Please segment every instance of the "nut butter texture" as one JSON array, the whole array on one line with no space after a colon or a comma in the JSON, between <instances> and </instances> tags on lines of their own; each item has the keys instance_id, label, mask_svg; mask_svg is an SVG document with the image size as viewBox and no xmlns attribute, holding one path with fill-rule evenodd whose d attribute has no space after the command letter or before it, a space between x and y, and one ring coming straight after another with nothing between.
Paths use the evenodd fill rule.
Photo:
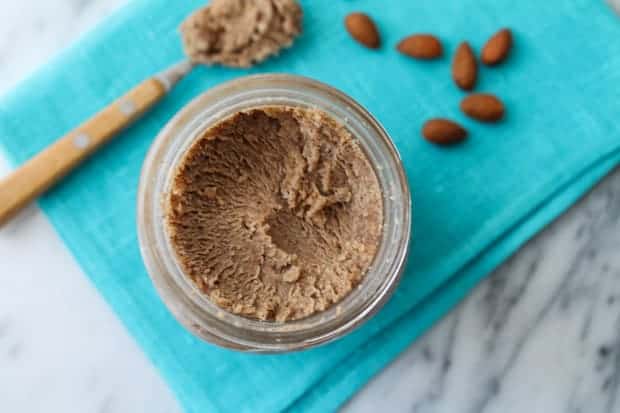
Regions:
<instances>
[{"instance_id":1,"label":"nut butter texture","mask_svg":"<svg viewBox=\"0 0 620 413\"><path fill-rule=\"evenodd\" d=\"M364 277L376 253L381 239L383 216L382 196L378 180L368 158L348 131L322 111L285 107L264 107L237 113L210 128L190 148L175 173L167 204L166 222L171 244L186 275L217 305L233 313L262 320L288 321L302 318L327 309L344 298Z\"/></svg>"},{"instance_id":2,"label":"nut butter texture","mask_svg":"<svg viewBox=\"0 0 620 413\"><path fill-rule=\"evenodd\" d=\"M185 51L192 61L208 65L217 64L233 67L248 67L278 53L282 48L290 46L296 37L301 33L303 12L296 0L212 0L208 6L199 10L182 23L181 30Z\"/></svg>"}]
</instances>

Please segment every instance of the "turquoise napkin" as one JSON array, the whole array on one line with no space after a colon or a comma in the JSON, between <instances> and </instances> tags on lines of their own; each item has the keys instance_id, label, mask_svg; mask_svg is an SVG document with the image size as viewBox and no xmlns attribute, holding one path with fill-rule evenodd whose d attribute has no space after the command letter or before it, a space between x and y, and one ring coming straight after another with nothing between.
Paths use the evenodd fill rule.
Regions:
<instances>
[{"instance_id":1,"label":"turquoise napkin","mask_svg":"<svg viewBox=\"0 0 620 413\"><path fill-rule=\"evenodd\" d=\"M39 203L79 263L169 383L187 412L218 412L333 411L460 300L480 280L535 233L565 209L620 161L620 22L603 2L588 0L418 0L358 1L306 0L305 33L293 49L253 70L243 71L220 68L198 68L166 100L42 199ZM403 156L414 199L414 234L410 262L399 290L383 311L362 328L333 344L294 355L263 356L234 353L199 341L180 327L157 297L140 259L135 230L136 188L142 160L155 135L168 120L195 96L223 81L256 72L287 72L313 77L345 91L366 106L385 125ZM146 77L183 58L176 29L186 15L204 3L200 0L135 0L0 100L0 141L10 159L18 165ZM413 32L432 32L444 39L447 55L465 38L478 50L486 38L503 25L514 29L516 47L507 64L482 71L478 90L493 92L505 99L508 117L499 125L482 125L462 117L457 106L462 94L450 81L450 57L434 62L417 62L397 54L392 47L400 38ZM454 117L468 128L472 137L463 145L448 149L435 147L420 139L419 131L425 119L436 116ZM343 17L352 10L363 10L376 17L385 45L380 51L369 51L351 41L342 26Z\"/></svg>"}]
</instances>

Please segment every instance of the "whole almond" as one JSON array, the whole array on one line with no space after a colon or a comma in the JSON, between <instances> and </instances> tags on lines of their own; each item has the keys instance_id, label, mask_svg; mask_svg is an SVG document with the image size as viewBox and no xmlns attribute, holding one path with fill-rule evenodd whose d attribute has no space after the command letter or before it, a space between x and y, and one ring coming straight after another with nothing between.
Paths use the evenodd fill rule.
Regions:
<instances>
[{"instance_id":1,"label":"whole almond","mask_svg":"<svg viewBox=\"0 0 620 413\"><path fill-rule=\"evenodd\" d=\"M477 80L477 71L478 71L476 58L470 45L466 42L462 42L459 46L454 56L452 67L452 73L454 81L457 85L459 87L464 90L469 91L473 89Z\"/></svg>"},{"instance_id":2,"label":"whole almond","mask_svg":"<svg viewBox=\"0 0 620 413\"><path fill-rule=\"evenodd\" d=\"M407 37L400 41L397 47L398 51L408 56L419 59L435 59L441 57L443 54L443 48L440 40L435 36L428 34L415 34Z\"/></svg>"},{"instance_id":3,"label":"whole almond","mask_svg":"<svg viewBox=\"0 0 620 413\"><path fill-rule=\"evenodd\" d=\"M460 106L462 111L470 117L483 122L496 122L503 118L505 111L504 105L496 96L489 94L481 94L472 94L464 98L461 102Z\"/></svg>"},{"instance_id":4,"label":"whole almond","mask_svg":"<svg viewBox=\"0 0 620 413\"><path fill-rule=\"evenodd\" d=\"M444 145L456 144L464 140L467 136L467 131L457 123L443 118L436 118L428 121L423 125L422 134L425 139L435 144Z\"/></svg>"},{"instance_id":5,"label":"whole almond","mask_svg":"<svg viewBox=\"0 0 620 413\"><path fill-rule=\"evenodd\" d=\"M345 26L350 35L357 41L366 47L374 49L379 48L381 42L379 33L375 24L369 16L363 13L355 12L346 16L345 21Z\"/></svg>"},{"instance_id":6,"label":"whole almond","mask_svg":"<svg viewBox=\"0 0 620 413\"><path fill-rule=\"evenodd\" d=\"M491 66L496 65L504 61L507 57L512 47L513 40L510 29L504 28L499 31L490 38L482 49L481 59L484 64Z\"/></svg>"}]
</instances>

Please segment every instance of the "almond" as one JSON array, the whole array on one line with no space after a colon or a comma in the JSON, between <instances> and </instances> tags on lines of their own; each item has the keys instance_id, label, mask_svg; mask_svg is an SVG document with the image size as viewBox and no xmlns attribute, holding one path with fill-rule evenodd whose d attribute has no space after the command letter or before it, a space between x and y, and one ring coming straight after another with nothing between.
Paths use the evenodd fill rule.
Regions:
<instances>
[{"instance_id":1,"label":"almond","mask_svg":"<svg viewBox=\"0 0 620 413\"><path fill-rule=\"evenodd\" d=\"M483 47L481 55L481 59L484 64L491 66L496 65L504 61L507 57L511 49L513 41L510 29L504 28L492 36Z\"/></svg>"},{"instance_id":2,"label":"almond","mask_svg":"<svg viewBox=\"0 0 620 413\"><path fill-rule=\"evenodd\" d=\"M458 87L464 90L469 91L473 89L477 80L477 61L472 49L467 42L462 42L459 46L454 56L452 67L452 72L453 78Z\"/></svg>"},{"instance_id":3,"label":"almond","mask_svg":"<svg viewBox=\"0 0 620 413\"><path fill-rule=\"evenodd\" d=\"M381 42L379 33L375 24L369 16L363 13L355 12L346 16L345 21L345 26L350 35L357 41L366 47L374 49L379 48Z\"/></svg>"},{"instance_id":4,"label":"almond","mask_svg":"<svg viewBox=\"0 0 620 413\"><path fill-rule=\"evenodd\" d=\"M435 59L441 57L443 54L443 48L439 39L433 35L427 34L415 34L417 35L412 35L401 40L397 46L398 51L408 56L419 59Z\"/></svg>"},{"instance_id":5,"label":"almond","mask_svg":"<svg viewBox=\"0 0 620 413\"><path fill-rule=\"evenodd\" d=\"M426 140L436 144L443 145L455 144L464 140L467 136L467 131L460 125L450 120L439 118L429 120L425 123L422 130L422 134Z\"/></svg>"},{"instance_id":6,"label":"almond","mask_svg":"<svg viewBox=\"0 0 620 413\"><path fill-rule=\"evenodd\" d=\"M470 117L483 122L496 122L503 118L505 111L504 105L496 96L489 94L484 94L473 94L466 97L461 101L460 107L463 112Z\"/></svg>"}]
</instances>

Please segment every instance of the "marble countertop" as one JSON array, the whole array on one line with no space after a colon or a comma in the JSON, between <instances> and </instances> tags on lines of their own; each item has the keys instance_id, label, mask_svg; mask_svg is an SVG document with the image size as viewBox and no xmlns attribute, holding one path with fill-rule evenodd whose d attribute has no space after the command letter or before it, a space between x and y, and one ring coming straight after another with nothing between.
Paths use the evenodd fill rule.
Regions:
<instances>
[{"instance_id":1,"label":"marble countertop","mask_svg":"<svg viewBox=\"0 0 620 413\"><path fill-rule=\"evenodd\" d=\"M342 409L348 413L383 411L425 413L620 412L620 221L620 169L616 170L572 209L534 239L490 276L455 310L418 341ZM85 277L38 208L33 205L0 233L0 412L179 412L179 407L163 381ZM0 0L0 94L122 3L123 0ZM9 171L6 162L0 158L0 175Z\"/></svg>"}]
</instances>

